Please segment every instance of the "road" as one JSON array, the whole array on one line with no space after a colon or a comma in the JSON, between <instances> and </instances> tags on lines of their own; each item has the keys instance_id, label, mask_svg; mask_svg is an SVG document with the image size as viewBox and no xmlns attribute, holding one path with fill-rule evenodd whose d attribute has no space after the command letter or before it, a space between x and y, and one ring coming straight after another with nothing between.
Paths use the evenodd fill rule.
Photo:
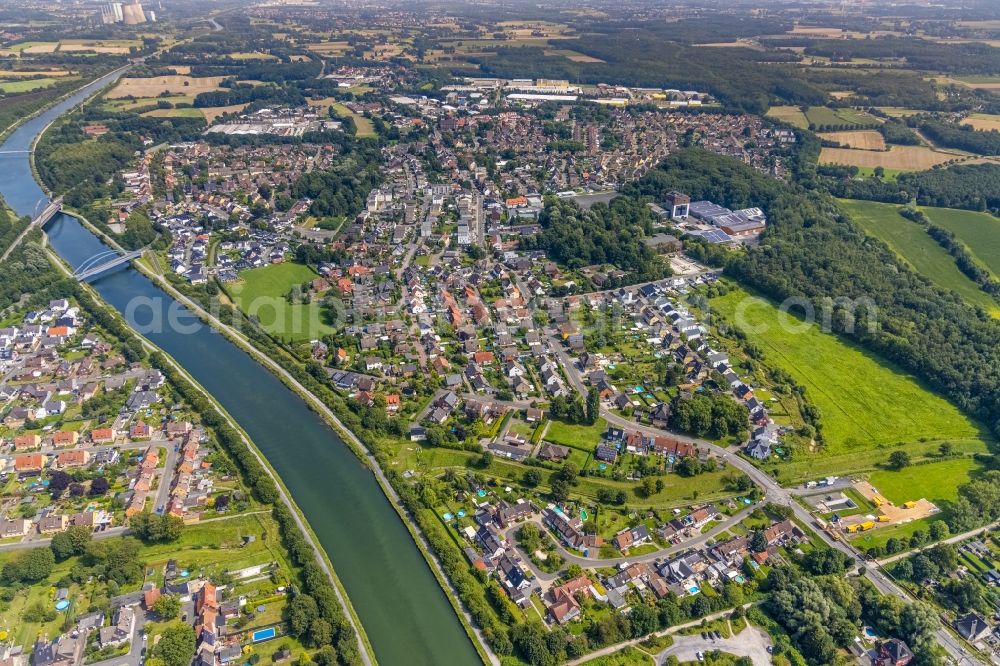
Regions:
<instances>
[{"instance_id":1,"label":"road","mask_svg":"<svg viewBox=\"0 0 1000 666\"><path fill-rule=\"evenodd\" d=\"M556 551L569 563L591 568L614 567L628 563L651 562L679 553L701 547L720 534L743 520L759 507L755 505L744 509L738 513L716 524L709 530L683 542L640 555L627 555L611 558L598 558L584 557L569 551L556 540ZM515 544L524 557L525 563L530 567L537 578L545 583L558 578L559 573L549 574L537 569L530 559L530 554L517 544L516 533L523 523L513 525L504 530L504 534L510 543ZM535 516L529 521L539 525L543 531L548 531L543 524L540 516Z\"/></svg>"},{"instance_id":2,"label":"road","mask_svg":"<svg viewBox=\"0 0 1000 666\"><path fill-rule=\"evenodd\" d=\"M55 200L48 202L46 206L41 213L33 218L29 224L14 240L4 251L0 258L0 263L6 260L14 250L32 230L42 225L50 219L60 210L62 203L62 198L60 197Z\"/></svg>"}]
</instances>

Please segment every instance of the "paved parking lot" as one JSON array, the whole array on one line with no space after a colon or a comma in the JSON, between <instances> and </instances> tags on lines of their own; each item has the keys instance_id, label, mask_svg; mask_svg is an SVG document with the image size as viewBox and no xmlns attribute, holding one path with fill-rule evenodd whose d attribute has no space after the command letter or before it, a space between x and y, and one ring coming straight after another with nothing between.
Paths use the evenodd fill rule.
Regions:
<instances>
[{"instance_id":1,"label":"paved parking lot","mask_svg":"<svg viewBox=\"0 0 1000 666\"><path fill-rule=\"evenodd\" d=\"M707 652L711 650L719 650L740 657L749 656L755 666L766 666L772 663L770 654L766 650L771 644L770 639L765 632L756 627L750 626L739 634L733 637L716 640L705 640L698 634L687 636L674 635L674 644L659 654L657 660L660 665L664 664L669 656L675 656L681 661L697 661L697 652Z\"/></svg>"}]
</instances>

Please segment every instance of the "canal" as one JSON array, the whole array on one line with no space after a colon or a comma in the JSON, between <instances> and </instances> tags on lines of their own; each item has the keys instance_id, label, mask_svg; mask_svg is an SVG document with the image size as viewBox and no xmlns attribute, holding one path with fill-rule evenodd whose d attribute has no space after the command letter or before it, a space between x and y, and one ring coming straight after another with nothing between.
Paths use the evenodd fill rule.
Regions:
<instances>
[{"instance_id":1,"label":"canal","mask_svg":"<svg viewBox=\"0 0 1000 666\"><path fill-rule=\"evenodd\" d=\"M462 665L482 662L418 548L375 479L338 436L304 401L242 350L206 326L136 270L126 266L101 276L92 283L102 298L180 364L219 401L249 435L281 477L328 554L373 645L378 661L384 665ZM24 124L0 147L0 193L19 215L31 215L45 198L32 174L27 153L39 131L88 95L85 90ZM52 247L73 267L108 248L73 217L59 213L46 227ZM157 330L147 331L152 316L165 323Z\"/></svg>"}]
</instances>

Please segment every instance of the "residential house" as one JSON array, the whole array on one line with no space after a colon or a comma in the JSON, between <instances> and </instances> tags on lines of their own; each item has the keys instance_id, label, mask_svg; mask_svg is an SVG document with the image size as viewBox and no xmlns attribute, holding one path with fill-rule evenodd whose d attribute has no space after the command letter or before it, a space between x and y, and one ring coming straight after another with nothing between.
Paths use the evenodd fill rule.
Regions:
<instances>
[{"instance_id":1,"label":"residential house","mask_svg":"<svg viewBox=\"0 0 1000 666\"><path fill-rule=\"evenodd\" d=\"M118 609L112 625L107 627L102 627L99 632L99 640L102 648L121 646L131 640L135 627L136 620L134 607L129 606L125 606Z\"/></svg>"}]
</instances>

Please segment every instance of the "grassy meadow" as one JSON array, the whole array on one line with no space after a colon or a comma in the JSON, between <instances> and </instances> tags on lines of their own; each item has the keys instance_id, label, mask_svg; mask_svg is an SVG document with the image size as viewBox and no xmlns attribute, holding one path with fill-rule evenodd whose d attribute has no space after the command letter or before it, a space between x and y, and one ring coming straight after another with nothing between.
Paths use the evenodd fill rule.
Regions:
<instances>
[{"instance_id":1,"label":"grassy meadow","mask_svg":"<svg viewBox=\"0 0 1000 666\"><path fill-rule=\"evenodd\" d=\"M257 317L266 331L293 341L307 341L332 332L333 328L322 321L320 303L289 303L285 297L293 287L313 280L318 275L310 268L300 264L288 262L248 270L240 273L240 282L227 286L227 290L232 299L245 314Z\"/></svg>"},{"instance_id":2,"label":"grassy meadow","mask_svg":"<svg viewBox=\"0 0 1000 666\"><path fill-rule=\"evenodd\" d=\"M746 331L750 341L763 348L766 364L782 369L807 389L807 398L819 408L825 443L818 456L844 456L843 462L849 466L856 452L863 461L865 452L902 443L919 443L962 440L974 442L981 437L979 426L942 397L923 387L918 381L887 362L833 335L781 313L775 306L740 289L736 289L724 296L711 299L710 308Z\"/></svg>"},{"instance_id":3,"label":"grassy meadow","mask_svg":"<svg viewBox=\"0 0 1000 666\"><path fill-rule=\"evenodd\" d=\"M998 311L998 304L975 283L959 270L952 256L927 234L923 227L899 215L900 206L873 202L841 200L841 205L865 231L883 241L912 268L938 286L955 292L972 305L980 306L989 311Z\"/></svg>"},{"instance_id":4,"label":"grassy meadow","mask_svg":"<svg viewBox=\"0 0 1000 666\"><path fill-rule=\"evenodd\" d=\"M1000 275L1000 220L987 213L945 208L923 207L922 209L933 223L951 231L968 246L974 255L996 275Z\"/></svg>"}]
</instances>

